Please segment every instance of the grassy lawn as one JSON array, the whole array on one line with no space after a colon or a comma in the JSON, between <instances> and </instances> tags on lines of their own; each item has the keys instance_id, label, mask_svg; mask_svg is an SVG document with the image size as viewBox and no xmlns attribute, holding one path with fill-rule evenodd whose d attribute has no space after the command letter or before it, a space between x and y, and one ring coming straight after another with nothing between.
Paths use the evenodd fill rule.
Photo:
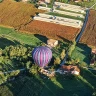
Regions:
<instances>
[{"instance_id":1,"label":"grassy lawn","mask_svg":"<svg viewBox=\"0 0 96 96\"><path fill-rule=\"evenodd\" d=\"M90 49L87 45L81 44L77 44L76 48L75 49L72 54L72 58L75 59L80 59L80 62L88 64L90 64L90 60L91 48Z\"/></svg>"},{"instance_id":2,"label":"grassy lawn","mask_svg":"<svg viewBox=\"0 0 96 96\"><path fill-rule=\"evenodd\" d=\"M22 33L15 31L14 30L14 29L2 27L0 27L0 34L2 38L4 37L4 39L7 38L5 39L10 39L9 44L10 43L9 45L12 45L10 42L13 42L13 44L16 40L18 43L16 44L20 43L18 44L22 44L36 47L38 44L42 42L38 37L37 39L34 35L30 35ZM3 42L1 42L2 44L3 44ZM4 42L7 43L8 43L8 42ZM1 46L2 48L3 45ZM6 45L5 43L4 46L5 45ZM2 35L3 35L4 36L2 36ZM1 41L1 40L0 39L0 41ZM4 41L4 40L3 40L3 41Z\"/></svg>"}]
</instances>

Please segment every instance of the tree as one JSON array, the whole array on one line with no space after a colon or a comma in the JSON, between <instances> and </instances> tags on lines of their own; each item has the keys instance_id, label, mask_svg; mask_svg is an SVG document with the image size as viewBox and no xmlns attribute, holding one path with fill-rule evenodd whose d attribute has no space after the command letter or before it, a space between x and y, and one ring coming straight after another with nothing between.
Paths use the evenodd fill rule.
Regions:
<instances>
[{"instance_id":1,"label":"tree","mask_svg":"<svg viewBox=\"0 0 96 96\"><path fill-rule=\"evenodd\" d=\"M55 66L56 65L60 64L61 61L59 57L57 57L54 61Z\"/></svg>"},{"instance_id":2,"label":"tree","mask_svg":"<svg viewBox=\"0 0 96 96\"><path fill-rule=\"evenodd\" d=\"M38 73L38 66L37 65L33 65L29 70L29 73L34 74L34 75Z\"/></svg>"},{"instance_id":3,"label":"tree","mask_svg":"<svg viewBox=\"0 0 96 96\"><path fill-rule=\"evenodd\" d=\"M74 40L72 43L72 44L69 49L68 51L68 55L70 58L73 51L74 50L76 45L76 41Z\"/></svg>"},{"instance_id":4,"label":"tree","mask_svg":"<svg viewBox=\"0 0 96 96\"><path fill-rule=\"evenodd\" d=\"M29 69L31 65L31 62L29 60L26 64L26 68Z\"/></svg>"},{"instance_id":5,"label":"tree","mask_svg":"<svg viewBox=\"0 0 96 96\"><path fill-rule=\"evenodd\" d=\"M2 49L0 47L0 57L2 54Z\"/></svg>"},{"instance_id":6,"label":"tree","mask_svg":"<svg viewBox=\"0 0 96 96\"><path fill-rule=\"evenodd\" d=\"M65 50L63 49L60 55L62 60L63 60L66 54L65 55Z\"/></svg>"},{"instance_id":7,"label":"tree","mask_svg":"<svg viewBox=\"0 0 96 96\"><path fill-rule=\"evenodd\" d=\"M80 59L78 58L76 59L75 60L75 64L79 63L80 61Z\"/></svg>"}]
</instances>

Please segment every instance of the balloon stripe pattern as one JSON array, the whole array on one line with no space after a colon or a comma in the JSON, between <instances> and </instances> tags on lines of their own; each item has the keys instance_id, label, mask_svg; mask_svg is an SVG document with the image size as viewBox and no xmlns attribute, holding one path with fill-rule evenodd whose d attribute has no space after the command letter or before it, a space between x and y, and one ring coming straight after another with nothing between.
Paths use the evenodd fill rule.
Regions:
<instances>
[{"instance_id":1,"label":"balloon stripe pattern","mask_svg":"<svg viewBox=\"0 0 96 96\"><path fill-rule=\"evenodd\" d=\"M32 57L35 63L39 65L37 66L43 67L47 65L51 60L52 56L52 50L51 52L50 48L43 46L39 46L41 47L37 47L33 50L32 55Z\"/></svg>"}]
</instances>

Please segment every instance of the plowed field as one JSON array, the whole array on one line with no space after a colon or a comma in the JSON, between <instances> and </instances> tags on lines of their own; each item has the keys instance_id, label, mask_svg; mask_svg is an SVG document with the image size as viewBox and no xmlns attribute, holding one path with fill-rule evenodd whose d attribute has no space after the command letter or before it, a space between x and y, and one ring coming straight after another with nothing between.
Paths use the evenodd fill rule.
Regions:
<instances>
[{"instance_id":1,"label":"plowed field","mask_svg":"<svg viewBox=\"0 0 96 96\"><path fill-rule=\"evenodd\" d=\"M20 2L16 2L13 0L3 0L2 4L1 2L0 5L0 23L1 25L5 25L13 27L17 27L16 28L21 26L22 25L26 24L32 20L31 16L34 15L35 15L36 12L44 12L40 10L38 10L38 9L34 7L34 5L26 3Z\"/></svg>"},{"instance_id":2,"label":"plowed field","mask_svg":"<svg viewBox=\"0 0 96 96\"><path fill-rule=\"evenodd\" d=\"M39 34L44 35L51 38L60 39L65 39L72 40L76 37L80 30L80 29L67 26L60 25L46 22L41 21L37 21L35 20L33 21L27 25L22 27L21 30L26 31L30 33Z\"/></svg>"},{"instance_id":3,"label":"plowed field","mask_svg":"<svg viewBox=\"0 0 96 96\"><path fill-rule=\"evenodd\" d=\"M82 37L81 38L80 42L87 44L90 46L96 46L96 10L90 10L90 11L87 24L84 32Z\"/></svg>"}]
</instances>

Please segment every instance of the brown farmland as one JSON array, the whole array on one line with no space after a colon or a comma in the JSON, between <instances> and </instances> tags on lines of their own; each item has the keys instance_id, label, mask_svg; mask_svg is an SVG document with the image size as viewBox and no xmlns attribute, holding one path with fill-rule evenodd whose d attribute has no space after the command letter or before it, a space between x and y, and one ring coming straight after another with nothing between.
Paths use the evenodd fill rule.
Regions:
<instances>
[{"instance_id":1,"label":"brown farmland","mask_svg":"<svg viewBox=\"0 0 96 96\"><path fill-rule=\"evenodd\" d=\"M90 11L87 24L84 32L82 37L81 38L80 42L86 44L88 44L90 46L96 46L96 10L90 10Z\"/></svg>"},{"instance_id":2,"label":"brown farmland","mask_svg":"<svg viewBox=\"0 0 96 96\"><path fill-rule=\"evenodd\" d=\"M3 0L2 4L1 2L0 5L0 25L4 25L12 27L17 27L15 28L22 26L20 25L25 25L26 24L32 20L31 16L34 15L35 15L36 12L41 12L43 11L39 10L36 8L31 4L29 4L21 2L16 2L13 0Z\"/></svg>"},{"instance_id":3,"label":"brown farmland","mask_svg":"<svg viewBox=\"0 0 96 96\"><path fill-rule=\"evenodd\" d=\"M31 33L38 34L40 34L46 36L50 38L61 39L67 39L71 41L76 37L80 30L80 29L67 26L55 24L41 21L33 20L35 21L33 21L27 25L22 27L21 30L24 31Z\"/></svg>"},{"instance_id":4,"label":"brown farmland","mask_svg":"<svg viewBox=\"0 0 96 96\"><path fill-rule=\"evenodd\" d=\"M46 36L50 38L59 39L63 39L63 40L67 39L71 41L76 37L80 30L80 29L67 26L60 25L56 24L50 23L39 21L32 20L31 16L34 15L35 15L36 12L45 12L41 10L39 10L36 8L31 4L20 2L16 2L13 0L3 0L2 4L1 2L0 5L0 25L13 27L18 30L22 30L21 31L33 34L38 34Z\"/></svg>"}]
</instances>

